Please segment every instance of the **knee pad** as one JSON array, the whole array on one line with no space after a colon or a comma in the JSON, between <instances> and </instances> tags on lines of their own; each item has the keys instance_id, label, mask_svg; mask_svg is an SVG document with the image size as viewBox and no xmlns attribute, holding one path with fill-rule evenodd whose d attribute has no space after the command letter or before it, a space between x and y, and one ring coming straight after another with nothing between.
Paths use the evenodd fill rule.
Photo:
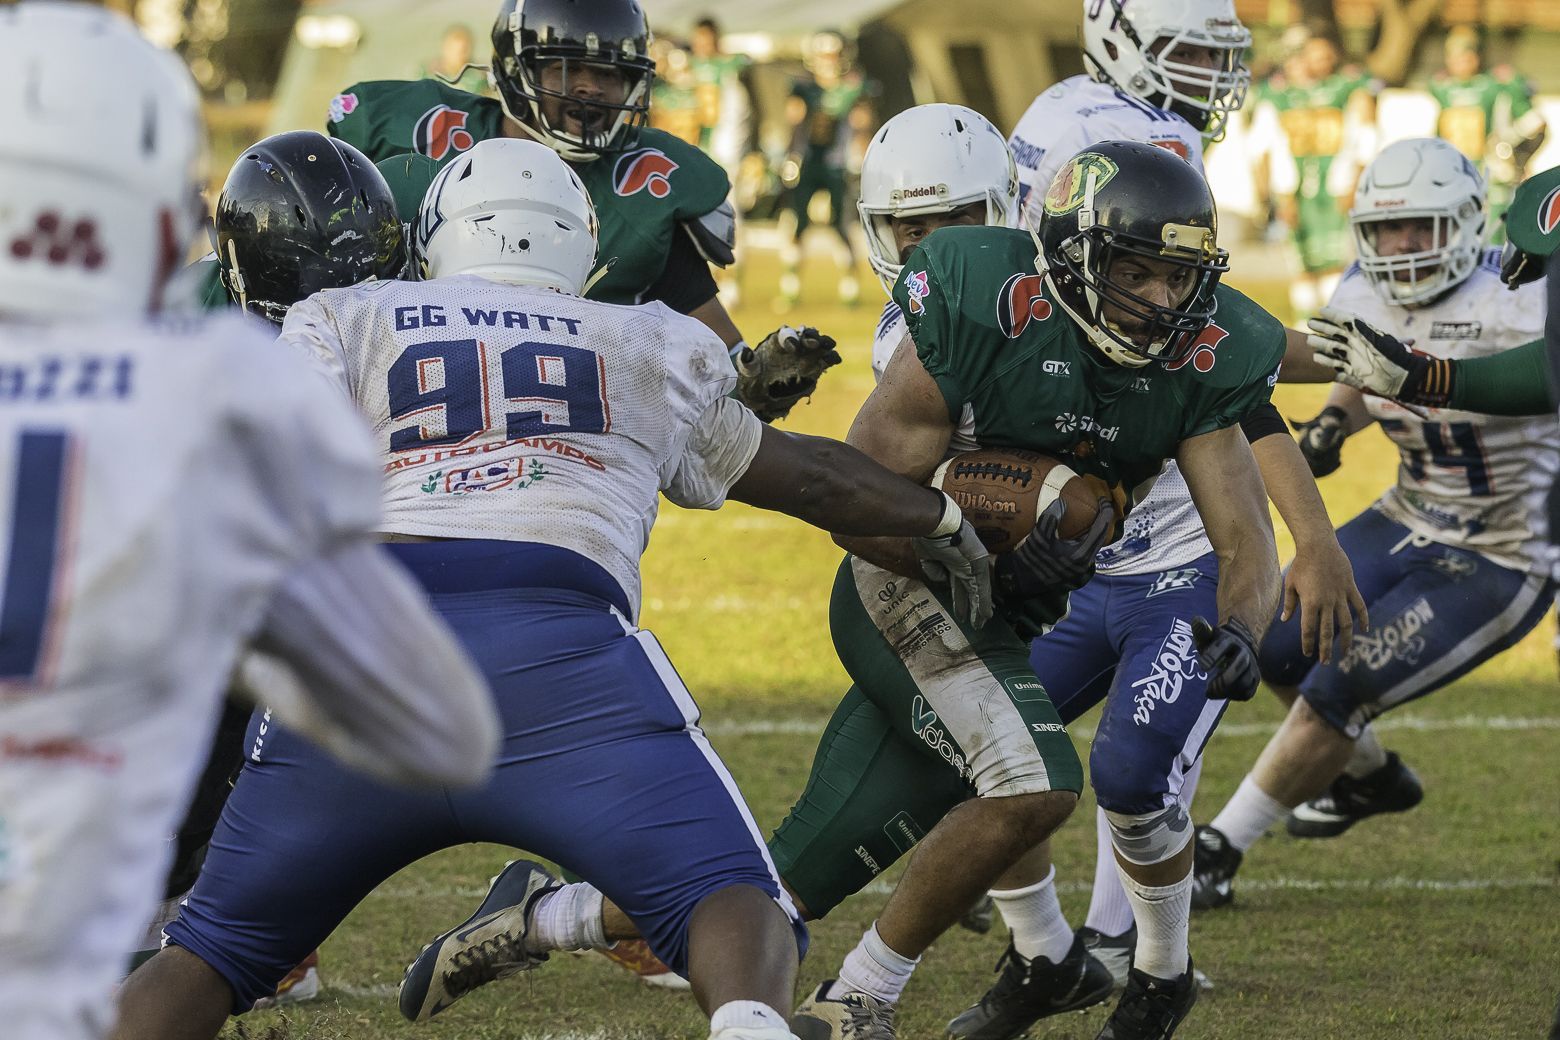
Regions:
<instances>
[{"instance_id":1,"label":"knee pad","mask_svg":"<svg viewBox=\"0 0 1560 1040\"><path fill-rule=\"evenodd\" d=\"M1148 814L1125 814L1104 810L1111 830L1113 845L1122 858L1136 865L1146 866L1166 861L1182 851L1193 836L1192 821L1187 809L1177 800L1170 806L1157 812Z\"/></svg>"}]
</instances>

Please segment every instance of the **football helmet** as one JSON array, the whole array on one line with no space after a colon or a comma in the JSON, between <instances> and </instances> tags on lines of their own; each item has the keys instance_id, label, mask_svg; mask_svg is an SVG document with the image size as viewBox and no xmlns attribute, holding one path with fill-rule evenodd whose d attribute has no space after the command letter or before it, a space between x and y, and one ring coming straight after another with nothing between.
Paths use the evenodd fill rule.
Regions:
<instances>
[{"instance_id":1,"label":"football helmet","mask_svg":"<svg viewBox=\"0 0 1560 1040\"><path fill-rule=\"evenodd\" d=\"M539 143L515 139L497 138L482 141L447 165L429 187L414 228L414 258L426 279L469 273L500 282L550 287L581 296L595 261L598 232L595 212L587 188L556 152Z\"/></svg>"},{"instance_id":2,"label":"football helmet","mask_svg":"<svg viewBox=\"0 0 1560 1040\"><path fill-rule=\"evenodd\" d=\"M236 160L217 201L212 235L223 284L238 305L279 325L292 305L323 289L345 287L369 280L400 278L406 266L405 240L392 192L378 169L354 146L314 131L302 130L272 135L249 148Z\"/></svg>"},{"instance_id":3,"label":"football helmet","mask_svg":"<svg viewBox=\"0 0 1560 1040\"><path fill-rule=\"evenodd\" d=\"M1084 0L1083 53L1093 77L1144 101L1182 116L1210 140L1222 140L1230 114L1243 106L1251 75L1243 60L1243 52L1251 45L1252 37L1235 12L1233 0ZM1211 67L1170 59L1177 46L1184 45L1217 51L1218 61Z\"/></svg>"},{"instance_id":4,"label":"football helmet","mask_svg":"<svg viewBox=\"0 0 1560 1040\"><path fill-rule=\"evenodd\" d=\"M1196 339L1210 323L1216 306L1214 291L1227 266L1228 253L1218 248L1216 206L1203 174L1170 151L1140 142L1108 141L1084 149L1061 167L1045 195L1038 230L1032 231L1039 253L1037 265L1058 303L1110 360L1128 367L1182 360L1194 349ZM1183 266L1195 273L1189 293L1177 306L1166 306L1150 301L1111 279L1113 262L1131 256ZM1128 316L1132 333L1148 335L1145 345L1135 343L1126 329L1104 317L1107 304Z\"/></svg>"},{"instance_id":5,"label":"football helmet","mask_svg":"<svg viewBox=\"0 0 1560 1040\"><path fill-rule=\"evenodd\" d=\"M1438 137L1400 140L1384 148L1362 174L1349 217L1356 241L1359 267L1383 301L1402 306L1418 306L1440 297L1467 279L1478 266L1485 225L1485 183L1473 164L1452 145ZM1415 219L1432 220L1434 242L1429 249L1385 256L1378 251L1378 236L1382 222Z\"/></svg>"},{"instance_id":6,"label":"football helmet","mask_svg":"<svg viewBox=\"0 0 1560 1040\"><path fill-rule=\"evenodd\" d=\"M0 8L0 110L6 115L0 142L0 313L45 321L103 313L143 313L161 308L165 287L179 267L205 213L199 192L205 181L206 144L195 83L177 56L148 42L125 16L84 4L31 2ZM46 56L67 54L71 60L52 60Z\"/></svg>"},{"instance_id":7,"label":"football helmet","mask_svg":"<svg viewBox=\"0 0 1560 1040\"><path fill-rule=\"evenodd\" d=\"M858 211L868 240L870 264L889 292L902 267L890 218L951 212L964 206L984 201L987 225L1009 226L1015 212L1018 187L1017 167L1002 134L981 114L960 105L928 104L905 110L885 123L871 141L862 165Z\"/></svg>"},{"instance_id":8,"label":"football helmet","mask_svg":"<svg viewBox=\"0 0 1560 1040\"><path fill-rule=\"evenodd\" d=\"M550 146L570 161L590 161L606 153L631 149L647 120L655 65L650 55L651 35L644 11L636 0L505 0L492 29L493 59L489 74L506 113L541 142ZM578 97L570 93L570 70L582 64L613 67L623 75L628 91L621 103ZM550 122L541 102L546 97L582 110L600 121L577 136ZM561 90L546 89L540 84L543 64L561 62L563 76Z\"/></svg>"}]
</instances>

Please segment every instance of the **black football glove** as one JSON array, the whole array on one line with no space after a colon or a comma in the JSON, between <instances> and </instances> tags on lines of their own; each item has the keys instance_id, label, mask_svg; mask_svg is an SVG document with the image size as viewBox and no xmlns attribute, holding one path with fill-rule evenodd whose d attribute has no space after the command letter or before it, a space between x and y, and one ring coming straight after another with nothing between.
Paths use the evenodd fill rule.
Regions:
<instances>
[{"instance_id":1,"label":"black football glove","mask_svg":"<svg viewBox=\"0 0 1560 1040\"><path fill-rule=\"evenodd\" d=\"M1341 448L1348 435L1347 428L1348 415L1341 407L1327 406L1320 414L1308 422L1291 424L1298 433L1298 444L1313 476L1318 478L1331 474L1341 466Z\"/></svg>"},{"instance_id":2,"label":"black football glove","mask_svg":"<svg viewBox=\"0 0 1560 1040\"><path fill-rule=\"evenodd\" d=\"M1107 540L1115 519L1114 509L1109 500L1101 498L1097 503L1098 513L1087 530L1072 540L1057 537L1057 529L1065 512L1065 504L1059 497L1042 511L1033 530L1012 550L997 556L995 572L997 586L1005 603L1017 604L1049 591L1081 588L1094 575L1095 556Z\"/></svg>"},{"instance_id":3,"label":"black football glove","mask_svg":"<svg viewBox=\"0 0 1560 1040\"><path fill-rule=\"evenodd\" d=\"M1329 307L1308 321L1312 332L1307 339L1315 361L1334 369L1334 379L1363 391L1412 405L1445 407L1451 396L1455 371L1450 362L1416 352L1394 337L1343 311Z\"/></svg>"},{"instance_id":4,"label":"black football glove","mask_svg":"<svg viewBox=\"0 0 1560 1040\"><path fill-rule=\"evenodd\" d=\"M1242 621L1233 617L1215 628L1203 617L1194 617L1192 624L1192 634L1199 653L1198 664L1209 675L1206 695L1209 699L1250 700L1254 694L1260 680L1254 636Z\"/></svg>"}]
</instances>

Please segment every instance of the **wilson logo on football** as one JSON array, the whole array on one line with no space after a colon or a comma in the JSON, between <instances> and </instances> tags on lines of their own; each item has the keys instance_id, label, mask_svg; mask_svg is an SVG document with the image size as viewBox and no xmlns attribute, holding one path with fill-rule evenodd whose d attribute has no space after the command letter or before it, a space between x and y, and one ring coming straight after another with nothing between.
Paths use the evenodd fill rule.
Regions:
<instances>
[{"instance_id":1,"label":"wilson logo on football","mask_svg":"<svg viewBox=\"0 0 1560 1040\"><path fill-rule=\"evenodd\" d=\"M1560 223L1560 187L1555 187L1545 198L1538 208L1538 220L1540 232L1546 235L1552 232Z\"/></svg>"},{"instance_id":2,"label":"wilson logo on football","mask_svg":"<svg viewBox=\"0 0 1560 1040\"><path fill-rule=\"evenodd\" d=\"M1007 338L1016 339L1025 331L1031 322L1045 321L1053 315L1053 305L1043 296L1044 286L1043 276L1036 274L1013 274L1003 286L998 301L998 326Z\"/></svg>"},{"instance_id":3,"label":"wilson logo on football","mask_svg":"<svg viewBox=\"0 0 1560 1040\"><path fill-rule=\"evenodd\" d=\"M614 187L617 195L627 197L646 190L653 198L663 199L670 195L672 189L669 177L680 166L660 151L653 148L625 155L618 160L614 170Z\"/></svg>"},{"instance_id":4,"label":"wilson logo on football","mask_svg":"<svg viewBox=\"0 0 1560 1040\"><path fill-rule=\"evenodd\" d=\"M418 119L414 129L414 147L417 152L437 161L441 161L449 155L467 151L475 145L475 139L466 128L468 113L453 109L446 105L440 105L426 112Z\"/></svg>"},{"instance_id":5,"label":"wilson logo on football","mask_svg":"<svg viewBox=\"0 0 1560 1040\"><path fill-rule=\"evenodd\" d=\"M1185 367L1189 362L1198 372L1206 373L1212 370L1216 362L1215 348L1229 335L1229 331L1216 324L1210 324L1199 336L1195 342L1194 347L1186 356L1165 366L1167 371L1175 371Z\"/></svg>"},{"instance_id":6,"label":"wilson logo on football","mask_svg":"<svg viewBox=\"0 0 1560 1040\"><path fill-rule=\"evenodd\" d=\"M55 212L44 212L37 217L29 233L19 235L9 243L9 255L18 262L38 261L54 266L80 266L89 271L96 271L103 266L107 258L97 234L97 226L91 218L67 223Z\"/></svg>"}]
</instances>

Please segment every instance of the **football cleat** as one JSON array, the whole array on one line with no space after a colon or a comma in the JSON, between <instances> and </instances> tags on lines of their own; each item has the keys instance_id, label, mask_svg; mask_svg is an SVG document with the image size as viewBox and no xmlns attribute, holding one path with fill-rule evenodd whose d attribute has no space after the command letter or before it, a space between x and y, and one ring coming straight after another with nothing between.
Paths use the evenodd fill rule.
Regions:
<instances>
[{"instance_id":1,"label":"football cleat","mask_svg":"<svg viewBox=\"0 0 1560 1040\"><path fill-rule=\"evenodd\" d=\"M532 909L541 897L562 887L562 882L538 863L516 859L493 879L485 900L466 921L433 939L407 969L399 988L398 1003L402 1016L416 1023L427 1020L447 1009L463 996L485 984L534 968L547 959L547 953L533 953L526 949Z\"/></svg>"},{"instance_id":2,"label":"football cleat","mask_svg":"<svg viewBox=\"0 0 1560 1040\"><path fill-rule=\"evenodd\" d=\"M1226 906L1234 901L1233 880L1243 857L1242 852L1234 848L1223 833L1210 826L1205 825L1196 828L1191 906L1193 910L1206 910Z\"/></svg>"},{"instance_id":3,"label":"football cleat","mask_svg":"<svg viewBox=\"0 0 1560 1040\"><path fill-rule=\"evenodd\" d=\"M1403 763L1397 753L1388 751L1386 764L1364 777L1357 778L1341 773L1323 794L1296 807L1288 818L1286 828L1289 834L1302 838L1325 838L1340 835L1361 820L1375 814L1407 811L1418 805L1424 795L1418 776Z\"/></svg>"},{"instance_id":4,"label":"football cleat","mask_svg":"<svg viewBox=\"0 0 1560 1040\"><path fill-rule=\"evenodd\" d=\"M995 915L995 904L989 894L984 894L960 917L957 923L960 927L976 934L983 935L989 933L994 923Z\"/></svg>"},{"instance_id":5,"label":"football cleat","mask_svg":"<svg viewBox=\"0 0 1560 1040\"><path fill-rule=\"evenodd\" d=\"M1160 979L1134 969L1129 974L1127 985L1115 1009L1095 1040L1168 1040L1198 1000L1198 991L1189 962L1187 971L1173 980Z\"/></svg>"},{"instance_id":6,"label":"football cleat","mask_svg":"<svg viewBox=\"0 0 1560 1040\"><path fill-rule=\"evenodd\" d=\"M798 1040L895 1040L894 1005L864 993L842 989L836 979L822 981L812 994L803 1002L790 1019L789 1025Z\"/></svg>"},{"instance_id":7,"label":"football cleat","mask_svg":"<svg viewBox=\"0 0 1560 1040\"><path fill-rule=\"evenodd\" d=\"M1128 973L1131 969L1137 934L1135 925L1119 936L1110 936L1087 926L1076 929L1076 937L1083 942L1085 949L1110 972L1116 989L1122 989L1126 984Z\"/></svg>"},{"instance_id":8,"label":"football cleat","mask_svg":"<svg viewBox=\"0 0 1560 1040\"><path fill-rule=\"evenodd\" d=\"M625 970L632 973L642 982L648 985L674 991L691 991L691 986L689 982L674 972L654 954L643 939L620 940L613 946L595 951Z\"/></svg>"},{"instance_id":9,"label":"football cleat","mask_svg":"<svg viewBox=\"0 0 1560 1040\"><path fill-rule=\"evenodd\" d=\"M946 1035L957 1040L1011 1040L1024 1034L1038 1019L1067 1012L1081 1010L1108 999L1115 986L1109 969L1089 952L1082 936L1077 934L1066 957L1059 964L1040 957L1029 959L1018 955L1011 942L997 964L998 979L980 1000L949 1023Z\"/></svg>"},{"instance_id":10,"label":"football cleat","mask_svg":"<svg viewBox=\"0 0 1560 1040\"><path fill-rule=\"evenodd\" d=\"M301 963L293 968L279 983L273 996L261 998L252 1007L258 1010L302 1003L316 999L320 993L319 954L317 950L308 955Z\"/></svg>"}]
</instances>

